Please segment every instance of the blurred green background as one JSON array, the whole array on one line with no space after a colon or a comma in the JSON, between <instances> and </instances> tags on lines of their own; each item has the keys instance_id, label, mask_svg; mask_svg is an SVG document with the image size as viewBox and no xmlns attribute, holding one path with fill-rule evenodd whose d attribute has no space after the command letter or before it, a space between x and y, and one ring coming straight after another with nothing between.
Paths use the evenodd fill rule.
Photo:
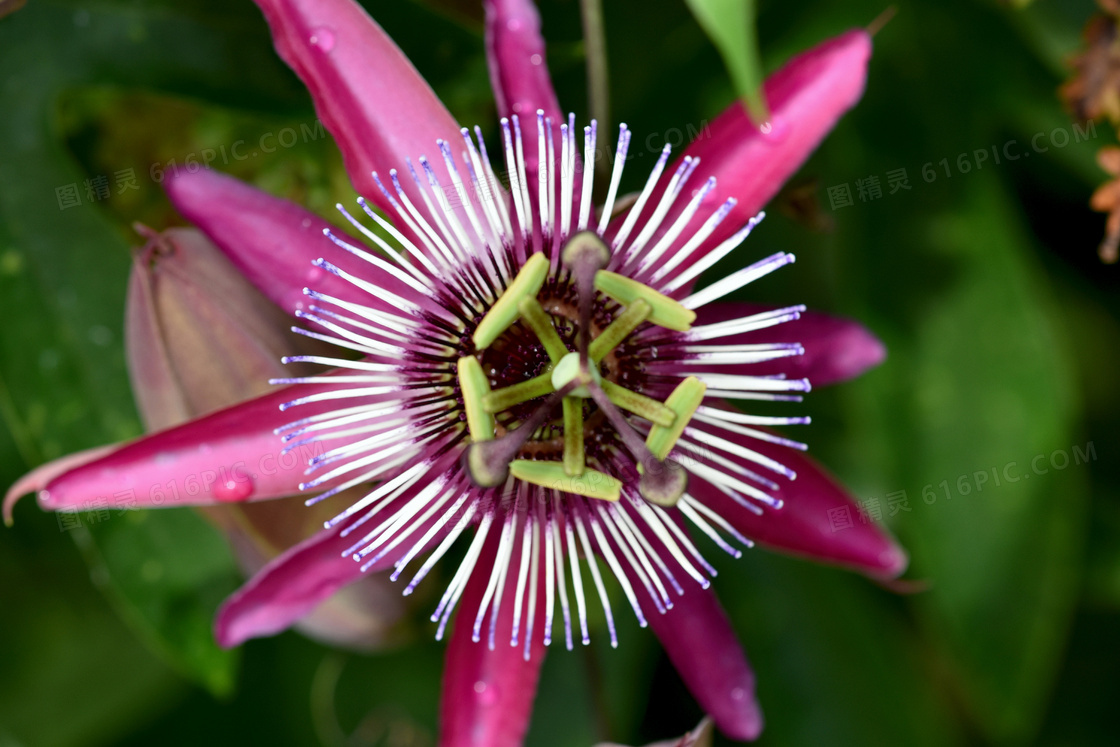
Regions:
<instances>
[{"instance_id":1,"label":"blurred green background","mask_svg":"<svg viewBox=\"0 0 1120 747\"><path fill-rule=\"evenodd\" d=\"M735 562L707 546L721 573L716 584L758 672L758 695L768 721L761 745L1115 745L1120 684L1120 478L1117 441L1120 278L1095 258L1104 220L1085 205L1103 176L1093 158L1116 134L1102 121L1076 130L1054 94L1094 5L1088 0L1037 0L1023 9L993 0L899 0L896 17L876 36L867 94L770 209L771 216L727 267L783 249L797 252L797 265L751 286L753 300L810 306L859 318L887 342L887 364L849 385L814 392L802 408L815 422L800 434L862 501L878 500L885 520L914 557L900 595L853 575L752 550ZM0 486L49 458L140 433L122 356L122 318L133 220L161 229L179 223L157 183L161 171L216 152L212 165L331 216L333 203L353 196L332 142L314 134L315 116L304 88L273 53L259 10L244 0L31 2L0 22ZM391 651L368 655L335 652L290 633L221 653L209 638L210 615L239 577L220 536L185 509L112 516L70 529L26 500L17 508L15 528L0 532L0 747L196 745L433 745L443 649L418 610L412 637ZM627 121L649 154L700 129L735 95L723 61L681 0L604 0L612 122ZM651 637L628 620L617 652L599 635L588 649L547 659L528 744L582 747L604 738L633 745L681 734L702 715ZM473 0L365 3L462 122L497 130L483 53L479 6ZM885 0L759 0L757 23L764 67L771 70L798 50L880 15ZM562 105L588 117L578 0L541 0L548 54ZM239 139L251 144L287 128L300 135L295 144L243 160L223 155ZM630 189L645 180L640 159L628 172ZM847 184L853 204L833 207ZM858 188L877 177L882 196ZM887 508L901 490L908 510ZM903 168L910 188L890 187Z\"/></svg>"}]
</instances>

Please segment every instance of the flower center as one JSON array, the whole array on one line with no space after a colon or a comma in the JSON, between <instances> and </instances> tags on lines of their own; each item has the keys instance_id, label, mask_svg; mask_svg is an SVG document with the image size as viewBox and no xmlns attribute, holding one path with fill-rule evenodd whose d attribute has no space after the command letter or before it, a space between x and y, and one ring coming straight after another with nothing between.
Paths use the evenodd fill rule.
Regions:
<instances>
[{"instance_id":1,"label":"flower center","mask_svg":"<svg viewBox=\"0 0 1120 747\"><path fill-rule=\"evenodd\" d=\"M683 332L688 330L696 314L677 302L638 282L604 270L610 251L594 232L582 232L569 239L561 254L564 270L576 289L577 306L573 315L569 306L563 316L576 323L572 352L539 300L550 266L544 254L533 254L474 330L473 340L477 353L459 358L457 368L471 442L463 460L472 480L482 488L503 484L509 476L540 486L609 501L619 500L622 483L617 477L587 467L589 432L602 441L597 429L606 422L639 463L639 491L646 499L662 505L675 505L686 489L686 471L667 457L703 398L705 387L696 377L686 378L663 403L602 376L603 360L625 342L640 325L648 323ZM513 367L535 374L493 390L480 362L492 346L519 352ZM605 308L604 299L623 308L596 336L593 321L595 307ZM651 427L644 441L623 414L623 410L650 421ZM554 438L553 412L562 407L561 438ZM516 416L502 427L495 416L515 411ZM512 327L516 331L517 341L507 339ZM536 340L535 346L523 337L530 333ZM597 409L584 410L589 398ZM538 362L542 351L547 360Z\"/></svg>"}]
</instances>

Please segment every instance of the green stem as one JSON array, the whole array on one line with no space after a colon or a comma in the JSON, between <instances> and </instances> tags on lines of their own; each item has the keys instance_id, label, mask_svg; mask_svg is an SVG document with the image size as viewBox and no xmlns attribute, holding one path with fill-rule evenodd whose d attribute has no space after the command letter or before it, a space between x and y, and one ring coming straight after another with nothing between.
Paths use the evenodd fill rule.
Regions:
<instances>
[{"instance_id":1,"label":"green stem","mask_svg":"<svg viewBox=\"0 0 1120 747\"><path fill-rule=\"evenodd\" d=\"M495 413L503 411L523 402L549 394L555 390L552 383L551 367L545 373L514 385L490 392L482 398L482 404L486 413Z\"/></svg>"},{"instance_id":2,"label":"green stem","mask_svg":"<svg viewBox=\"0 0 1120 747\"><path fill-rule=\"evenodd\" d=\"M566 397L563 401L563 416L564 438L563 464L565 473L574 477L582 475L585 470L583 403L582 398Z\"/></svg>"},{"instance_id":3,"label":"green stem","mask_svg":"<svg viewBox=\"0 0 1120 747\"><path fill-rule=\"evenodd\" d=\"M612 403L618 407L640 416L659 426L666 428L671 427L677 418L673 410L656 400L625 388L619 385L604 379L599 385Z\"/></svg>"},{"instance_id":4,"label":"green stem","mask_svg":"<svg viewBox=\"0 0 1120 747\"><path fill-rule=\"evenodd\" d=\"M581 9L587 70L589 108L592 119L597 119L599 138L610 138L609 115L609 83L605 33L603 21L601 0L581 0ZM605 186L609 180L611 165L605 157L597 160L595 167L598 172L600 186Z\"/></svg>"},{"instance_id":5,"label":"green stem","mask_svg":"<svg viewBox=\"0 0 1120 747\"><path fill-rule=\"evenodd\" d=\"M603 332L590 343L589 350L589 355L592 360L598 363L627 337L644 321L650 316L652 309L648 302L638 298L626 308L623 313L613 320Z\"/></svg>"},{"instance_id":6,"label":"green stem","mask_svg":"<svg viewBox=\"0 0 1120 747\"><path fill-rule=\"evenodd\" d=\"M551 317L534 297L528 297L520 299L518 307L523 319L530 327L541 342L553 364L557 363L569 352L556 331Z\"/></svg>"}]
</instances>

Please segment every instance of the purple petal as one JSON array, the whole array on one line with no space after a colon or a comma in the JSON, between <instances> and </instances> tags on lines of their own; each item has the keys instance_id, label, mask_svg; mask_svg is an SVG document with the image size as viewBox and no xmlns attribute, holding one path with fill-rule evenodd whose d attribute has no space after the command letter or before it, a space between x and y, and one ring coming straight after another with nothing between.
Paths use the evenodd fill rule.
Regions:
<instances>
[{"instance_id":1,"label":"purple petal","mask_svg":"<svg viewBox=\"0 0 1120 747\"><path fill-rule=\"evenodd\" d=\"M215 637L221 646L234 647L251 638L273 635L293 625L340 589L373 573L389 568L411 548L413 543L406 540L389 550L363 573L361 564L342 552L353 546L364 534L377 528L378 523L370 522L359 531L342 537L343 525L321 531L272 560L240 589L224 602L215 619ZM419 484L406 491L381 513L387 518L426 486ZM434 522L430 520L418 527L411 537L418 541ZM445 534L438 533L429 541L428 548L440 541Z\"/></svg>"},{"instance_id":2,"label":"purple petal","mask_svg":"<svg viewBox=\"0 0 1120 747\"><path fill-rule=\"evenodd\" d=\"M361 248L363 244L314 214L293 203L270 195L232 177L205 169L192 174L183 171L169 178L165 186L169 197L180 213L207 234L229 258L241 273L271 300L287 312L306 308L309 302L302 290L307 287L325 294L392 312L392 307L336 276L311 264L321 258L372 283L406 297L416 295L395 278L337 246L322 233L328 227L339 238Z\"/></svg>"},{"instance_id":3,"label":"purple petal","mask_svg":"<svg viewBox=\"0 0 1120 747\"><path fill-rule=\"evenodd\" d=\"M544 41L540 31L540 17L532 0L484 0L486 15L486 48L492 86L500 116L509 117L515 114L521 118L528 180L534 186L538 163L535 112L540 109L555 122L561 121L561 113L547 67Z\"/></svg>"},{"instance_id":4,"label":"purple petal","mask_svg":"<svg viewBox=\"0 0 1120 747\"><path fill-rule=\"evenodd\" d=\"M733 629L714 592L689 587L683 596L674 597L674 607L663 614L651 614L648 619L670 659L702 709L711 716L720 730L733 739L751 741L758 737L763 727L763 718L755 697L755 678Z\"/></svg>"},{"instance_id":5,"label":"purple petal","mask_svg":"<svg viewBox=\"0 0 1120 747\"><path fill-rule=\"evenodd\" d=\"M699 134L682 155L701 158L698 176L716 177L719 183L682 235L691 236L726 198L733 197L738 202L711 236L679 266L683 271L746 224L780 189L837 123L840 117L860 99L864 89L867 65L871 52L871 39L867 32L859 28L829 40L792 59L765 82L764 90L772 114L768 134L752 123L742 104L736 101ZM672 175L676 166L665 171ZM670 215L679 213L679 206Z\"/></svg>"},{"instance_id":6,"label":"purple petal","mask_svg":"<svg viewBox=\"0 0 1120 747\"><path fill-rule=\"evenodd\" d=\"M399 48L356 2L349 0L257 0L269 23L277 51L308 87L320 119L336 140L344 156L346 168L357 191L384 209L390 209L370 175L374 171L387 172L392 168L404 169L406 159L436 153L436 139L459 143L459 129L455 121Z\"/></svg>"},{"instance_id":7,"label":"purple petal","mask_svg":"<svg viewBox=\"0 0 1120 747\"><path fill-rule=\"evenodd\" d=\"M694 474L690 476L689 493L720 514L745 536L771 548L818 561L852 568L877 579L895 578L904 571L908 562L907 555L884 529L871 520L861 520L857 505L842 487L814 461L795 449L744 437L738 437L704 423L693 421L693 426L739 442L750 449L779 462L797 473L795 481L778 476L779 491L766 491L785 503L781 509L766 508L761 515L748 510L708 482ZM759 466L733 455L721 454L747 469L758 471ZM712 468L724 470L713 463Z\"/></svg>"},{"instance_id":8,"label":"purple petal","mask_svg":"<svg viewBox=\"0 0 1120 747\"><path fill-rule=\"evenodd\" d=\"M20 497L32 492L40 492L53 480L68 471L97 460L117 449L118 445L109 445L90 449L68 455L40 466L22 477L8 489L4 497L2 508L3 521L9 527L12 523L12 509Z\"/></svg>"},{"instance_id":9,"label":"purple petal","mask_svg":"<svg viewBox=\"0 0 1120 747\"><path fill-rule=\"evenodd\" d=\"M490 569L494 566L498 537L492 533L487 540L477 564L460 601L446 655L441 704L440 747L521 747L527 727L545 652L541 635L534 636L529 660L525 661L523 645L510 646L513 617L508 613L498 615L494 651L489 650L486 636L477 644L472 639L475 615L488 583ZM516 585L506 581L501 607L506 611L512 607Z\"/></svg>"},{"instance_id":10,"label":"purple petal","mask_svg":"<svg viewBox=\"0 0 1120 747\"><path fill-rule=\"evenodd\" d=\"M887 352L883 343L864 327L855 321L811 311L801 313L800 319L753 332L721 338L720 344L783 343L800 343L805 349L804 354L760 363L720 366L718 371L729 374L762 375L786 374L788 378L808 378L813 386L823 386L851 379L885 361ZM776 307L742 303L718 303L697 309L697 325L736 319L770 310Z\"/></svg>"},{"instance_id":11,"label":"purple petal","mask_svg":"<svg viewBox=\"0 0 1120 747\"><path fill-rule=\"evenodd\" d=\"M304 405L282 413L278 406L300 396L337 388L329 385L302 385L297 388L285 388L120 446L100 457L51 476L40 488L38 500L44 510L79 510L87 507L92 501L107 500L112 506L136 508L205 505L267 499L297 494L309 459L305 449L282 454L284 444L273 430L300 418L338 408L335 402Z\"/></svg>"}]
</instances>

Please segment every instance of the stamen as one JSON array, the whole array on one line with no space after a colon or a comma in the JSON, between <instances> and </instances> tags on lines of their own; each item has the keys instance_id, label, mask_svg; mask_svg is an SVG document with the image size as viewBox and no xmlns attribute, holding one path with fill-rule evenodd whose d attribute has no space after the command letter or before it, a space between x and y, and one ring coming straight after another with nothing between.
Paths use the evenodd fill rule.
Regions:
<instances>
[{"instance_id":1,"label":"stamen","mask_svg":"<svg viewBox=\"0 0 1120 747\"><path fill-rule=\"evenodd\" d=\"M566 472L563 464L549 461L537 461L518 459L511 462L508 467L509 471L515 478L540 486L599 500L616 501L620 498L622 484L617 478L595 470L585 469L581 475L573 476Z\"/></svg>"},{"instance_id":2,"label":"stamen","mask_svg":"<svg viewBox=\"0 0 1120 747\"><path fill-rule=\"evenodd\" d=\"M651 310L648 321L661 327L680 332L687 332L696 318L696 313L682 304L628 277L612 272L602 270L595 274L594 287L601 292L623 305L630 305L640 298L650 304Z\"/></svg>"},{"instance_id":3,"label":"stamen","mask_svg":"<svg viewBox=\"0 0 1120 747\"><path fill-rule=\"evenodd\" d=\"M519 301L518 308L522 318L529 326L537 336L553 364L557 363L569 352L557 332L550 316L534 297L524 297Z\"/></svg>"},{"instance_id":4,"label":"stamen","mask_svg":"<svg viewBox=\"0 0 1120 747\"><path fill-rule=\"evenodd\" d=\"M510 326L520 317L519 303L522 298L535 297L540 291L548 272L548 260L542 253L536 253L526 262L508 288L494 304L479 324L473 335L473 340L477 349L485 349L491 344Z\"/></svg>"},{"instance_id":5,"label":"stamen","mask_svg":"<svg viewBox=\"0 0 1120 747\"><path fill-rule=\"evenodd\" d=\"M469 431L474 442L488 441L494 438L494 418L485 408L484 399L490 392L490 385L479 361L473 356L465 356L459 359L457 366L459 384L463 397Z\"/></svg>"},{"instance_id":6,"label":"stamen","mask_svg":"<svg viewBox=\"0 0 1120 747\"><path fill-rule=\"evenodd\" d=\"M624 340L643 322L648 319L653 310L648 302L643 299L639 298L625 308L624 312L612 321L590 344L588 353L591 359L598 363Z\"/></svg>"},{"instance_id":7,"label":"stamen","mask_svg":"<svg viewBox=\"0 0 1120 747\"><path fill-rule=\"evenodd\" d=\"M621 408L646 419L657 425L667 427L672 425L676 419L674 411L658 401L609 381L601 381L600 384L612 403Z\"/></svg>"},{"instance_id":8,"label":"stamen","mask_svg":"<svg viewBox=\"0 0 1120 747\"><path fill-rule=\"evenodd\" d=\"M646 444L657 459L665 459L672 449L705 396L706 386L699 379L690 376L680 383L665 402L665 406L672 411L677 418L670 426L654 425L647 437Z\"/></svg>"},{"instance_id":9,"label":"stamen","mask_svg":"<svg viewBox=\"0 0 1120 747\"><path fill-rule=\"evenodd\" d=\"M485 411L489 413L496 413L501 412L527 401L549 394L555 390L551 371L547 371L538 376L519 383L490 392L482 400Z\"/></svg>"},{"instance_id":10,"label":"stamen","mask_svg":"<svg viewBox=\"0 0 1120 747\"><path fill-rule=\"evenodd\" d=\"M563 463L564 470L567 475L575 477L581 476L585 471L584 432L583 404L580 399L568 397L563 400L563 420L564 434Z\"/></svg>"}]
</instances>

